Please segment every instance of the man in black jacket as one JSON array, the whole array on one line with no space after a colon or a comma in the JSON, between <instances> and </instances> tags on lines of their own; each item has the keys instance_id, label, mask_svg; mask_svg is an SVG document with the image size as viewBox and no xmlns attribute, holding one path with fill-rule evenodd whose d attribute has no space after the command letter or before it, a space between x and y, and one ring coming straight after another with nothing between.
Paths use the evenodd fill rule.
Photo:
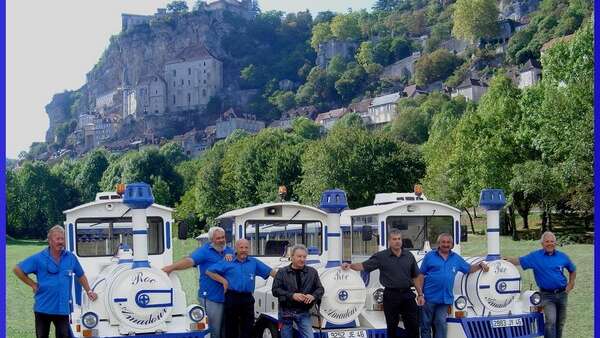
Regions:
<instances>
[{"instance_id":1,"label":"man in black jacket","mask_svg":"<svg viewBox=\"0 0 600 338\"><path fill-rule=\"evenodd\" d=\"M294 338L292 326L295 321L301 338L312 338L313 334L311 317L309 311L316 302L319 302L324 293L324 289L321 283L316 269L305 265L307 254L307 248L303 245L296 245L292 248L291 255L292 263L287 267L279 269L275 277L272 288L273 295L279 299L279 319L282 324L281 332L281 338Z\"/></svg>"}]
</instances>

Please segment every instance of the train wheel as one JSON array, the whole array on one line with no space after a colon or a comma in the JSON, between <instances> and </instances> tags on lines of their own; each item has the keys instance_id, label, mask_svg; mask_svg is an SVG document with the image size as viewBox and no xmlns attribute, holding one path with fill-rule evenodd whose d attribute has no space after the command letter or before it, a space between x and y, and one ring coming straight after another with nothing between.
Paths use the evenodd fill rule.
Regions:
<instances>
[{"instance_id":1,"label":"train wheel","mask_svg":"<svg viewBox=\"0 0 600 338\"><path fill-rule=\"evenodd\" d=\"M257 338L279 338L279 332L275 323L270 322L272 321L262 319L258 322L256 328Z\"/></svg>"}]
</instances>

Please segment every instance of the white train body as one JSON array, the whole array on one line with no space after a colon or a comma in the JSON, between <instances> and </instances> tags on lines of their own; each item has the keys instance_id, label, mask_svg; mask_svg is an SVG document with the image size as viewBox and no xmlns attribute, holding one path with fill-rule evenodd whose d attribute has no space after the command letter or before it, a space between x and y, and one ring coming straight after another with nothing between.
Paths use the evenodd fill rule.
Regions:
<instances>
[{"instance_id":1,"label":"white train body","mask_svg":"<svg viewBox=\"0 0 600 338\"><path fill-rule=\"evenodd\" d=\"M172 263L173 250L171 238L172 209L152 203L147 209L131 209L117 193L98 193L95 201L65 211L66 249L76 255L83 268L92 288L99 298L93 302L83 293L78 282L73 282L72 295L71 329L73 337L119 337L129 335L159 337L182 337L197 338L206 336L206 319L192 320L190 313L203 316L204 310L197 305L188 305L179 279L176 273L167 276L160 268Z\"/></svg>"},{"instance_id":2,"label":"white train body","mask_svg":"<svg viewBox=\"0 0 600 338\"><path fill-rule=\"evenodd\" d=\"M287 248L300 242L308 247L307 264L318 269L325 292L318 314L314 316L315 337L350 337L386 338L386 327L382 304L383 287L379 284L379 272L363 273L339 269L341 261L362 262L375 253L387 248L387 235L392 228L402 231L404 248L412 252L419 264L441 232L453 234L455 241L453 251L461 253L460 210L438 202L403 196L415 194L387 194L376 198L379 204L352 210L341 211L343 203L323 207L323 201L344 193L339 190L324 192L321 207L327 211L291 202L269 203L228 212L218 217L230 240L245 238L250 241L252 254L275 269L290 264ZM521 292L520 272L509 262L496 259L488 262L491 271L468 274L457 273L454 285L454 296L458 303L451 307L448 321L448 338L538 337L543 333L543 318L531 301L532 291ZM255 294L255 312L259 336L272 337L278 334L271 329L278 319L278 300L271 293L272 279L265 280L257 279ZM487 259L483 257L465 258L472 263ZM363 234L363 227L370 227L370 237ZM400 321L399 330L403 331L403 325Z\"/></svg>"}]
</instances>

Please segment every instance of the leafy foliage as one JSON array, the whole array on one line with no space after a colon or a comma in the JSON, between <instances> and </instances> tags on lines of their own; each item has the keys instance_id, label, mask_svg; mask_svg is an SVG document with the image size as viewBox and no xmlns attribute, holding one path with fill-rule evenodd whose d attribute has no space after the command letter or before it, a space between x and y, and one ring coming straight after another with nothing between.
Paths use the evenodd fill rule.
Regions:
<instances>
[{"instance_id":1,"label":"leafy foliage","mask_svg":"<svg viewBox=\"0 0 600 338\"><path fill-rule=\"evenodd\" d=\"M453 23L452 35L460 39L474 41L480 38L489 38L494 37L498 30L497 21L499 11L494 0L457 0L454 6Z\"/></svg>"}]
</instances>

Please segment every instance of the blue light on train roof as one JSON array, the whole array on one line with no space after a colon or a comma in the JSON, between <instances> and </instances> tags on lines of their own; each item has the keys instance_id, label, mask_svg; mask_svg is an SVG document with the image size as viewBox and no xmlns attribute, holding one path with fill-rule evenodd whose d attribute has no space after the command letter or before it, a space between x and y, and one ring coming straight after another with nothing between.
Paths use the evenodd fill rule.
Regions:
<instances>
[{"instance_id":1,"label":"blue light on train roof","mask_svg":"<svg viewBox=\"0 0 600 338\"><path fill-rule=\"evenodd\" d=\"M139 183L131 183L126 185L125 192L123 199L123 203L129 207L133 209L144 209L149 207L154 203L154 199L150 185L141 182Z\"/></svg>"},{"instance_id":2,"label":"blue light on train roof","mask_svg":"<svg viewBox=\"0 0 600 338\"><path fill-rule=\"evenodd\" d=\"M487 210L500 210L506 203L506 199L502 189L483 189L480 194L480 206Z\"/></svg>"},{"instance_id":3,"label":"blue light on train roof","mask_svg":"<svg viewBox=\"0 0 600 338\"><path fill-rule=\"evenodd\" d=\"M319 208L329 213L341 213L344 209L348 208L347 198L344 190L338 189L333 189L329 190L326 190L322 195Z\"/></svg>"}]
</instances>

